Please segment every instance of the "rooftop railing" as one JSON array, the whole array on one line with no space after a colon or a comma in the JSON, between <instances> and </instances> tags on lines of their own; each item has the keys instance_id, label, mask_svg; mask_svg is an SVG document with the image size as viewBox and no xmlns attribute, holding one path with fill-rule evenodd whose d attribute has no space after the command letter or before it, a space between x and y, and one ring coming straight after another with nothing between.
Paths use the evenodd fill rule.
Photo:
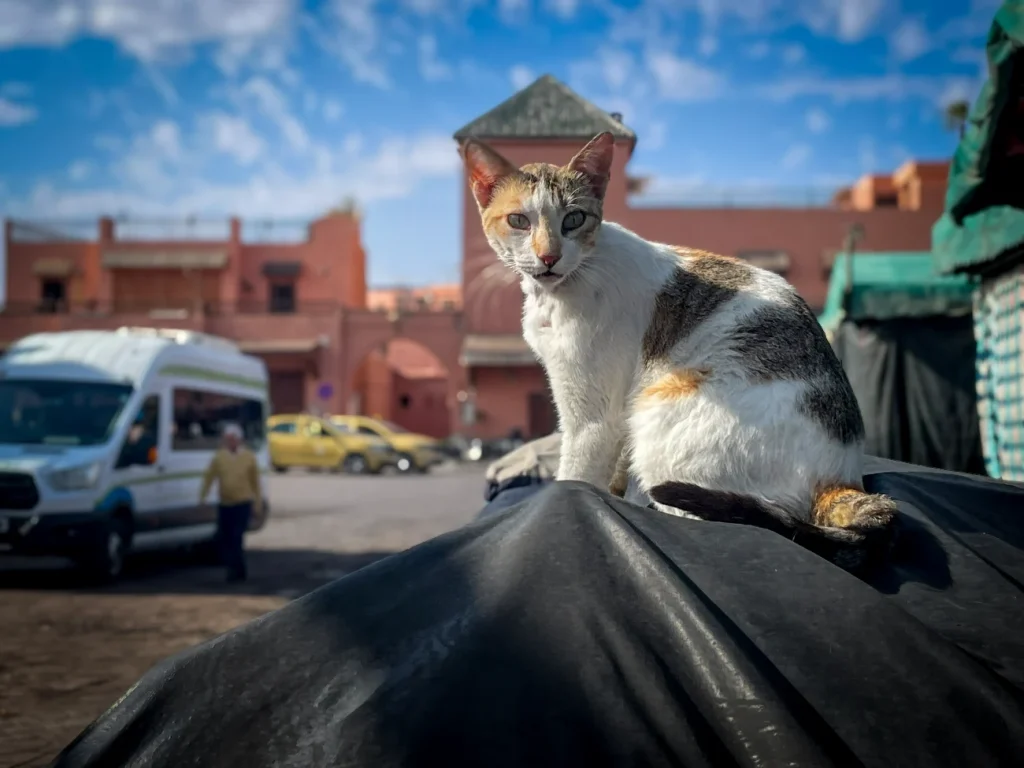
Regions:
<instances>
[{"instance_id":1,"label":"rooftop railing","mask_svg":"<svg viewBox=\"0 0 1024 768\"><path fill-rule=\"evenodd\" d=\"M231 238L231 219L223 217L169 217L165 218L115 217L113 221L115 241L226 242ZM12 242L27 243L75 242L97 241L100 236L100 221L96 219L19 219L11 219L10 235ZM308 241L310 220L282 219L242 219L240 223L240 238L244 244L299 243Z\"/></svg>"},{"instance_id":2,"label":"rooftop railing","mask_svg":"<svg viewBox=\"0 0 1024 768\"><path fill-rule=\"evenodd\" d=\"M660 182L653 180L641 191L629 196L630 205L637 208L814 208L831 207L837 191L836 186L785 186L769 183L754 182L727 186L711 185L695 182Z\"/></svg>"}]
</instances>

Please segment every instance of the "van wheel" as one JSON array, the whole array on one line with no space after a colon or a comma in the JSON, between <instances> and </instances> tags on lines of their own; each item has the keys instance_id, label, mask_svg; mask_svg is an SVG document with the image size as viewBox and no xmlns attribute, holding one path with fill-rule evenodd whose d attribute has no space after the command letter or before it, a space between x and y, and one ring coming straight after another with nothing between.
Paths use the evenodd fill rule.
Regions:
<instances>
[{"instance_id":1,"label":"van wheel","mask_svg":"<svg viewBox=\"0 0 1024 768\"><path fill-rule=\"evenodd\" d=\"M94 550L82 561L81 565L92 580L103 583L114 581L121 576L130 543L130 520L123 516L112 517L94 546Z\"/></svg>"},{"instance_id":2,"label":"van wheel","mask_svg":"<svg viewBox=\"0 0 1024 768\"><path fill-rule=\"evenodd\" d=\"M365 474L368 469L368 464L365 458L360 454L350 454L343 460L342 467L343 471L348 474Z\"/></svg>"}]
</instances>

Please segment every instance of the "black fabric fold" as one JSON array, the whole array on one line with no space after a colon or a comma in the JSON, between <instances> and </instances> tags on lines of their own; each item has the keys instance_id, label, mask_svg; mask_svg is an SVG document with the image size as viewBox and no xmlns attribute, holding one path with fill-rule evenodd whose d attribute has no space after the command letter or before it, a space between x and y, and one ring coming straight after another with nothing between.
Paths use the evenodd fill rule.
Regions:
<instances>
[{"instance_id":1,"label":"black fabric fold","mask_svg":"<svg viewBox=\"0 0 1024 768\"><path fill-rule=\"evenodd\" d=\"M868 486L902 500L904 535L893 566L866 584L769 531L671 517L618 500L581 483L553 483L519 504L351 574L248 624L160 664L62 753L56 766L280 766L798 766L1018 766L1024 751L1024 596L1021 592L1024 491L1009 485L948 474L891 470L868 476Z\"/></svg>"}]
</instances>

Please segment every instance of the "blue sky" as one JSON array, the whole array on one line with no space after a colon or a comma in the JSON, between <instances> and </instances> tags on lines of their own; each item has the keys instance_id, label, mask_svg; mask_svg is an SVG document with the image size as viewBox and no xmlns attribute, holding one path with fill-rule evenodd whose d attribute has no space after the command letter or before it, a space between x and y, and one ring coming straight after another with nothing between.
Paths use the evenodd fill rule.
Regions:
<instances>
[{"instance_id":1,"label":"blue sky","mask_svg":"<svg viewBox=\"0 0 1024 768\"><path fill-rule=\"evenodd\" d=\"M452 133L542 73L551 73L608 111L619 111L640 137L630 171L654 177L647 202L720 195L710 188L827 187L851 180L864 171L888 171L908 157L946 158L956 143L942 123L941 108L949 100L975 97L984 73L983 44L998 0L9 0L0 5L0 215L85 220L101 213L159 216L236 214L254 218L309 218L353 195L365 212L364 234L373 285L458 280L461 186Z\"/></svg>"}]
</instances>

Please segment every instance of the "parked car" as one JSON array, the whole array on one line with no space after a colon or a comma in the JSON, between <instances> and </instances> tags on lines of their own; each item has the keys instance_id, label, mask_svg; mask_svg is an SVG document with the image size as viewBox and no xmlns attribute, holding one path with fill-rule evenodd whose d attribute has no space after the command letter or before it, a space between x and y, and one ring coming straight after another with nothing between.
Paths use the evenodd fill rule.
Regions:
<instances>
[{"instance_id":1,"label":"parked car","mask_svg":"<svg viewBox=\"0 0 1024 768\"><path fill-rule=\"evenodd\" d=\"M268 419L268 430L271 464L275 471L283 472L292 467L333 470L354 474L377 474L387 467L397 466L398 458L385 441L376 436L353 433L337 427L328 420L305 414L279 414Z\"/></svg>"},{"instance_id":2,"label":"parked car","mask_svg":"<svg viewBox=\"0 0 1024 768\"><path fill-rule=\"evenodd\" d=\"M98 578L113 579L121 573L127 552L206 544L216 536L216 507L199 501L201 478L219 444L224 423L238 423L262 470L268 466L265 432L268 375L263 361L243 353L229 340L185 330L122 328L116 331L77 331L33 334L15 343L0 361L0 553L59 556L73 559ZM251 531L263 526L270 506L265 502L262 515L253 517Z\"/></svg>"},{"instance_id":3,"label":"parked car","mask_svg":"<svg viewBox=\"0 0 1024 768\"><path fill-rule=\"evenodd\" d=\"M397 467L400 472L428 472L430 468L443 461L445 457L438 448L439 442L435 438L411 432L394 423L364 416L348 415L334 415L329 418L332 424L350 433L375 437L386 441L397 457Z\"/></svg>"}]
</instances>

